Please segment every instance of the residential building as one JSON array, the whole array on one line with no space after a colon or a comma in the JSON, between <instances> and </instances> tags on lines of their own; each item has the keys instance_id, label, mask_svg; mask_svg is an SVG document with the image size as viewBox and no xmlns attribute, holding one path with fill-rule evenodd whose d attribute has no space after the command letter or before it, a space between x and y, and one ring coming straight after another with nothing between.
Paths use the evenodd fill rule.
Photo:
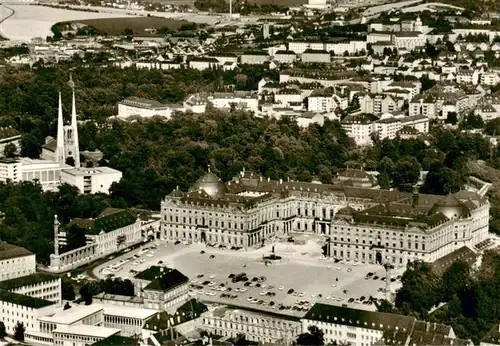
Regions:
<instances>
[{"instance_id":1,"label":"residential building","mask_svg":"<svg viewBox=\"0 0 500 346\"><path fill-rule=\"evenodd\" d=\"M233 107L237 109L241 109L254 112L258 112L258 95L252 92L238 91L231 93L229 92L225 93L221 92L209 93L201 93L189 95L184 102L184 109L192 112L198 114L204 113L208 104L211 104L213 107L230 111Z\"/></svg>"},{"instance_id":2,"label":"residential building","mask_svg":"<svg viewBox=\"0 0 500 346\"><path fill-rule=\"evenodd\" d=\"M348 188L341 185L317 184L298 182L274 181L246 171L226 183L209 171L185 192L176 189L163 200L161 206L161 238L172 240L182 240L246 248L257 246L277 235L287 235L290 231L309 232L328 235L331 239L332 256L363 260L372 263L388 260L404 267L409 259L419 259L432 262L463 246L472 247L486 239L488 232L489 204L487 198L465 191L446 197L431 195L414 196L410 193L380 190ZM361 211L346 219L343 209L348 206ZM343 196L334 200L324 199L324 195ZM403 212L404 218L397 216Z\"/></svg>"},{"instance_id":3,"label":"residential building","mask_svg":"<svg viewBox=\"0 0 500 346\"><path fill-rule=\"evenodd\" d=\"M274 94L274 97L275 103L279 104L283 107L288 107L293 104L301 104L303 100L303 96L301 90L295 87L286 87L288 88L283 88Z\"/></svg>"},{"instance_id":4,"label":"residential building","mask_svg":"<svg viewBox=\"0 0 500 346\"><path fill-rule=\"evenodd\" d=\"M134 278L135 289L137 293L144 301L144 307L151 309L161 310L165 310L171 313L184 304L189 300L189 279L178 270L165 267L153 266L137 274Z\"/></svg>"},{"instance_id":5,"label":"residential building","mask_svg":"<svg viewBox=\"0 0 500 346\"><path fill-rule=\"evenodd\" d=\"M0 242L0 283L5 280L14 279L36 273L36 260L35 255L25 248L2 242Z\"/></svg>"},{"instance_id":6,"label":"residential building","mask_svg":"<svg viewBox=\"0 0 500 346\"><path fill-rule=\"evenodd\" d=\"M457 72L456 77L456 82L460 84L470 84L477 85L479 82L479 73L477 70L461 69Z\"/></svg>"},{"instance_id":7,"label":"residential building","mask_svg":"<svg viewBox=\"0 0 500 346\"><path fill-rule=\"evenodd\" d=\"M278 50L274 55L274 60L275 60L281 63L290 64L296 61L297 60L297 56L294 51L284 50Z\"/></svg>"},{"instance_id":8,"label":"residential building","mask_svg":"<svg viewBox=\"0 0 500 346\"><path fill-rule=\"evenodd\" d=\"M243 53L240 57L240 60L241 64L250 64L248 65L262 64L266 63L269 59L269 57L267 53L261 52L245 52L247 53Z\"/></svg>"},{"instance_id":9,"label":"residential building","mask_svg":"<svg viewBox=\"0 0 500 346\"><path fill-rule=\"evenodd\" d=\"M200 70L203 70L211 68L216 68L220 66L220 64L219 60L213 57L194 57L189 60L188 64L189 68Z\"/></svg>"},{"instance_id":10,"label":"residential building","mask_svg":"<svg viewBox=\"0 0 500 346\"><path fill-rule=\"evenodd\" d=\"M330 43L317 42L297 41L292 41L288 43L288 50L292 51L299 55L303 53L308 49L315 50L324 50L332 54L337 55L343 55L347 51L350 55L367 51L367 41L353 41Z\"/></svg>"},{"instance_id":11,"label":"residential building","mask_svg":"<svg viewBox=\"0 0 500 346\"><path fill-rule=\"evenodd\" d=\"M335 89L332 87L328 88L323 88L314 90L309 96L307 100L308 104L308 111L313 112L333 112L336 108L345 109L348 107L348 101L347 97L342 97L335 94Z\"/></svg>"},{"instance_id":12,"label":"residential building","mask_svg":"<svg viewBox=\"0 0 500 346\"><path fill-rule=\"evenodd\" d=\"M399 112L402 108L404 104L404 100L390 95L374 94L364 93L366 94L359 95L358 100L359 100L360 108L362 113L372 114L376 115L380 114L391 113Z\"/></svg>"},{"instance_id":13,"label":"residential building","mask_svg":"<svg viewBox=\"0 0 500 346\"><path fill-rule=\"evenodd\" d=\"M346 132L349 137L353 138L357 145L364 146L372 144L372 140L371 136L373 132L373 122L379 118L377 118L370 114L352 114L345 117L341 122L341 126Z\"/></svg>"},{"instance_id":14,"label":"residential building","mask_svg":"<svg viewBox=\"0 0 500 346\"><path fill-rule=\"evenodd\" d=\"M293 343L302 331L302 326L299 318L291 316L261 311L255 311L242 308L235 308L224 306L217 306L202 314L200 318L202 322L201 327L210 333L226 337L234 338L239 334L243 333L248 341L263 343L275 343L283 345L288 345Z\"/></svg>"},{"instance_id":15,"label":"residential building","mask_svg":"<svg viewBox=\"0 0 500 346\"><path fill-rule=\"evenodd\" d=\"M329 63L331 62L331 58L330 53L324 50L319 50L307 49L301 54L301 58L302 62L309 63Z\"/></svg>"},{"instance_id":16,"label":"residential building","mask_svg":"<svg viewBox=\"0 0 500 346\"><path fill-rule=\"evenodd\" d=\"M60 305L62 301L61 292L61 278L53 275L41 273L32 274L0 282L0 290L5 290L17 294L53 302Z\"/></svg>"},{"instance_id":17,"label":"residential building","mask_svg":"<svg viewBox=\"0 0 500 346\"><path fill-rule=\"evenodd\" d=\"M149 118L155 116L165 117L165 118L169 119L174 111L182 110L182 107L175 105L169 105L158 102L153 100L149 100L132 96L127 98L123 100L118 103L118 117L125 119L130 117L134 117Z\"/></svg>"},{"instance_id":18,"label":"residential building","mask_svg":"<svg viewBox=\"0 0 500 346\"><path fill-rule=\"evenodd\" d=\"M485 85L489 85L491 86L496 85L500 83L500 74L497 72L482 72L480 76L480 83Z\"/></svg>"},{"instance_id":19,"label":"residential building","mask_svg":"<svg viewBox=\"0 0 500 346\"><path fill-rule=\"evenodd\" d=\"M60 183L66 183L77 187L80 193L85 194L93 194L100 193L109 194L112 184L120 181L122 177L122 172L109 167L103 167L83 168L85 167L61 169Z\"/></svg>"}]
</instances>

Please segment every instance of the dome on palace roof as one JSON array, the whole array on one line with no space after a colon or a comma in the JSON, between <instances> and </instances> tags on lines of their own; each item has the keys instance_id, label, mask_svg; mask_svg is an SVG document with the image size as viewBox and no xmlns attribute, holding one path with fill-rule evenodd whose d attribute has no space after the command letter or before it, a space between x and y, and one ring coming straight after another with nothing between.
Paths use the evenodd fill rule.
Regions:
<instances>
[{"instance_id":1,"label":"dome on palace roof","mask_svg":"<svg viewBox=\"0 0 500 346\"><path fill-rule=\"evenodd\" d=\"M206 192L210 197L214 199L218 199L222 198L225 194L226 190L226 186L214 173L208 172L203 176L190 188L190 192L202 190Z\"/></svg>"},{"instance_id":2,"label":"dome on palace roof","mask_svg":"<svg viewBox=\"0 0 500 346\"><path fill-rule=\"evenodd\" d=\"M440 212L450 219L454 219L466 216L470 214L469 208L455 196L450 194L441 199L433 205L429 212L430 215L435 214Z\"/></svg>"}]
</instances>

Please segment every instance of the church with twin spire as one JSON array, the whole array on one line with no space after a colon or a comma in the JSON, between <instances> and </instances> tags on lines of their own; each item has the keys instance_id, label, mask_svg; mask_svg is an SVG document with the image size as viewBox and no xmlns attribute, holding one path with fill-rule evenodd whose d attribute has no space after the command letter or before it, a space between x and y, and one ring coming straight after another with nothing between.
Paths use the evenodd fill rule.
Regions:
<instances>
[{"instance_id":1,"label":"church with twin spire","mask_svg":"<svg viewBox=\"0 0 500 346\"><path fill-rule=\"evenodd\" d=\"M65 124L63 113L62 93L59 91L57 123L57 138L47 137L43 146L40 159L22 157L18 158L0 159L0 177L0 181L9 181L13 182L30 181L40 184L43 190L57 190L60 184L66 183L77 187L80 193L109 193L112 184L121 180L123 173L110 167L100 166L84 167L81 163L81 153L79 148L78 119L76 107L75 84L71 76L69 83L72 93L71 119L69 124Z\"/></svg>"}]
</instances>

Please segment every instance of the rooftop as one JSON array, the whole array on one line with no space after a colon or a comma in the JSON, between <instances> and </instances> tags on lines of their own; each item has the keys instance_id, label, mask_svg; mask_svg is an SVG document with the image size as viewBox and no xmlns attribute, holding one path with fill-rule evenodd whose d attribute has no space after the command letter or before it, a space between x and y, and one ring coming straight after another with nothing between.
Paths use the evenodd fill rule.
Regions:
<instances>
[{"instance_id":1,"label":"rooftop","mask_svg":"<svg viewBox=\"0 0 500 346\"><path fill-rule=\"evenodd\" d=\"M33 253L26 249L22 247L17 246L3 242L0 242L0 261L3 260L7 260L13 258L28 256L33 255Z\"/></svg>"},{"instance_id":2,"label":"rooftop","mask_svg":"<svg viewBox=\"0 0 500 346\"><path fill-rule=\"evenodd\" d=\"M102 310L104 307L97 305L84 306L86 305L75 305L71 309L60 311L52 315L40 317L39 320L49 322L60 324L64 324L69 325L73 323L77 322L86 317Z\"/></svg>"},{"instance_id":3,"label":"rooftop","mask_svg":"<svg viewBox=\"0 0 500 346\"><path fill-rule=\"evenodd\" d=\"M360 310L344 307L316 303L307 313L303 318L307 320L312 320L349 326L363 328L381 330L399 330L403 332L410 331L415 321L414 317L385 313Z\"/></svg>"},{"instance_id":4,"label":"rooftop","mask_svg":"<svg viewBox=\"0 0 500 346\"><path fill-rule=\"evenodd\" d=\"M133 338L116 335L113 335L109 337L97 342L93 344L90 345L92 346L134 346L139 345L139 341Z\"/></svg>"},{"instance_id":5,"label":"rooftop","mask_svg":"<svg viewBox=\"0 0 500 346\"><path fill-rule=\"evenodd\" d=\"M142 319L146 319L151 317L159 311L156 310L141 308L113 305L107 305L103 306L105 315L108 315L124 317Z\"/></svg>"},{"instance_id":6,"label":"rooftop","mask_svg":"<svg viewBox=\"0 0 500 346\"><path fill-rule=\"evenodd\" d=\"M180 272L178 270L165 267L164 271L157 277L148 284L144 289L147 290L155 290L166 291L188 282L188 278Z\"/></svg>"},{"instance_id":7,"label":"rooftop","mask_svg":"<svg viewBox=\"0 0 500 346\"><path fill-rule=\"evenodd\" d=\"M150 100L133 96L131 96L121 101L120 104L122 104L138 108L153 109L157 109L164 108L168 107L166 105L154 100Z\"/></svg>"},{"instance_id":8,"label":"rooftop","mask_svg":"<svg viewBox=\"0 0 500 346\"><path fill-rule=\"evenodd\" d=\"M101 327L92 325L83 325L78 325L70 326L68 327L58 328L53 331L53 333L61 333L79 335L86 336L107 338L120 333L121 331L120 329L112 328Z\"/></svg>"},{"instance_id":9,"label":"rooftop","mask_svg":"<svg viewBox=\"0 0 500 346\"><path fill-rule=\"evenodd\" d=\"M45 300L11 292L4 290L0 290L0 301L7 302L13 304L19 305L34 309L40 309L54 304L56 303Z\"/></svg>"},{"instance_id":10,"label":"rooftop","mask_svg":"<svg viewBox=\"0 0 500 346\"><path fill-rule=\"evenodd\" d=\"M8 139L19 136L20 138L21 134L18 130L17 130L11 127L0 127L0 141L7 139Z\"/></svg>"},{"instance_id":11,"label":"rooftop","mask_svg":"<svg viewBox=\"0 0 500 346\"><path fill-rule=\"evenodd\" d=\"M99 175L112 174L121 173L121 172L112 168L104 166L100 167L86 168L82 167L78 168L73 167L65 169L63 169L63 172L70 175L77 176L92 176Z\"/></svg>"},{"instance_id":12,"label":"rooftop","mask_svg":"<svg viewBox=\"0 0 500 346\"><path fill-rule=\"evenodd\" d=\"M96 219L75 219L70 222L75 223L79 226L85 229L87 234L97 235L101 232L107 233L115 230L132 224L137 221L137 215L128 210L122 209L110 208L106 208Z\"/></svg>"},{"instance_id":13,"label":"rooftop","mask_svg":"<svg viewBox=\"0 0 500 346\"><path fill-rule=\"evenodd\" d=\"M17 288L28 286L36 285L45 282L57 280L60 278L53 275L42 273L36 273L30 275L16 278L0 282L0 289L7 290L13 290Z\"/></svg>"}]
</instances>

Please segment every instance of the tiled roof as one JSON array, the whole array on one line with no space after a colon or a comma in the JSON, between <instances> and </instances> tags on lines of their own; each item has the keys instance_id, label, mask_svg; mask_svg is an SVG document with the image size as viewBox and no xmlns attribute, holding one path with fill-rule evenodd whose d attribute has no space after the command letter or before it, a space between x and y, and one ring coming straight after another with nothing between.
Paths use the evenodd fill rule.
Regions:
<instances>
[{"instance_id":1,"label":"tiled roof","mask_svg":"<svg viewBox=\"0 0 500 346\"><path fill-rule=\"evenodd\" d=\"M28 256L33 255L33 253L26 249L25 248L10 244L4 242L0 242L0 260L5 260L13 258Z\"/></svg>"},{"instance_id":2,"label":"tiled roof","mask_svg":"<svg viewBox=\"0 0 500 346\"><path fill-rule=\"evenodd\" d=\"M397 330L403 332L411 332L411 329L415 321L414 317L378 312L368 311L317 303L307 312L303 319L336 324L355 327L378 330L385 331L393 331Z\"/></svg>"}]
</instances>

